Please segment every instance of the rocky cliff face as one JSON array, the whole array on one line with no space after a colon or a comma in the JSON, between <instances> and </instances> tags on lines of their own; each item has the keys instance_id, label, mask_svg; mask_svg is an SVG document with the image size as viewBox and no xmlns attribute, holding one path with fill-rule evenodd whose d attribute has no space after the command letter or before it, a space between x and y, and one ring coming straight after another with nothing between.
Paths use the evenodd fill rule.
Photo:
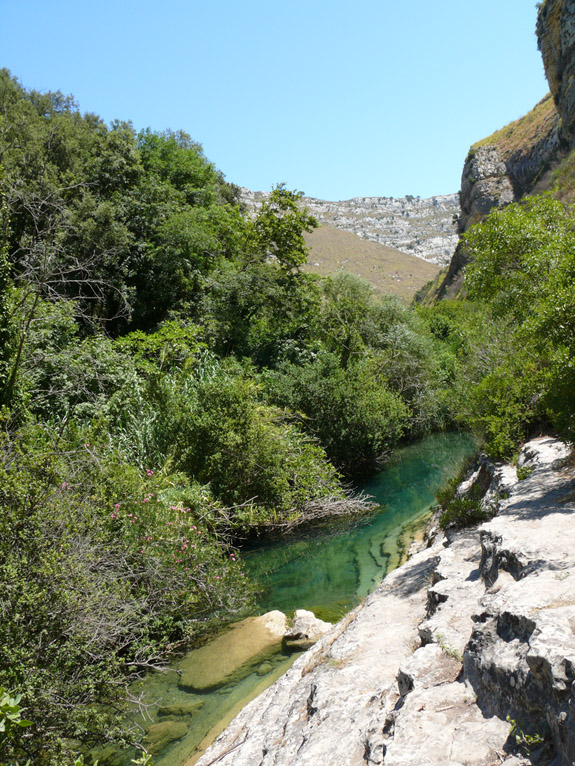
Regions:
<instances>
[{"instance_id":1,"label":"rocky cliff face","mask_svg":"<svg viewBox=\"0 0 575 766\"><path fill-rule=\"evenodd\" d=\"M538 43L542 56L546 75L554 101L561 119L561 137L571 146L575 141L575 0L547 0L541 4L538 15L537 30Z\"/></svg>"},{"instance_id":2,"label":"rocky cliff face","mask_svg":"<svg viewBox=\"0 0 575 766\"><path fill-rule=\"evenodd\" d=\"M520 459L523 480L518 479L515 468L482 465L474 478L482 484L487 471L492 479L484 501L499 511L493 520L478 528L436 537L435 542L389 575L363 605L324 635L276 684L247 706L200 760L197 765L272 766L366 766L520 766L533 763L572 766L575 756L575 472L566 447L555 439L543 438L527 444Z\"/></svg>"},{"instance_id":3,"label":"rocky cliff face","mask_svg":"<svg viewBox=\"0 0 575 766\"><path fill-rule=\"evenodd\" d=\"M547 0L540 4L536 31L550 92L530 113L472 147L465 163L462 177L461 198L462 213L459 230L464 231L493 208L519 199L532 191L545 172L575 146L575 0Z\"/></svg>"},{"instance_id":4,"label":"rocky cliff face","mask_svg":"<svg viewBox=\"0 0 575 766\"><path fill-rule=\"evenodd\" d=\"M342 201L327 201L305 196L302 201L318 220L321 225L327 225L353 233L362 238L388 246L431 262L443 265L449 263L457 244L458 234L455 222L459 215L459 194L450 194L424 199L416 197L395 198L387 197L363 197ZM266 192L253 192L244 188L241 199L251 211L256 210L266 196Z\"/></svg>"},{"instance_id":5,"label":"rocky cliff face","mask_svg":"<svg viewBox=\"0 0 575 766\"><path fill-rule=\"evenodd\" d=\"M461 214L458 230L462 233L492 210L518 200L528 194L547 190L545 176L575 147L575 0L547 0L540 4L537 23L538 42L551 92L527 115L471 147L463 169L461 191ZM467 261L464 248L458 244L438 296L457 294L462 282L462 270Z\"/></svg>"}]
</instances>

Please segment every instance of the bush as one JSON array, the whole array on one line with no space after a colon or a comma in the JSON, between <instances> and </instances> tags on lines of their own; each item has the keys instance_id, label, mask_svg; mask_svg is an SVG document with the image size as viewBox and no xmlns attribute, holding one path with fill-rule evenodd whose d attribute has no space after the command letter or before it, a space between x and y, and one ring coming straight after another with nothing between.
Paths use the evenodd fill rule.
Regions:
<instances>
[{"instance_id":1,"label":"bush","mask_svg":"<svg viewBox=\"0 0 575 766\"><path fill-rule=\"evenodd\" d=\"M40 426L30 426L10 436L5 434L0 445L0 584L3 595L3 634L0 649L0 684L21 694L35 726L22 731L20 744L37 765L59 764L74 752L70 739L90 745L130 736L121 725L125 682L166 659L171 646L200 634L218 618L240 613L248 596L236 552L215 536L210 521L215 512L209 494L175 474L157 475L152 468L143 474L125 463L111 450L98 443L96 434L79 431L62 441Z\"/></svg>"},{"instance_id":2,"label":"bush","mask_svg":"<svg viewBox=\"0 0 575 766\"><path fill-rule=\"evenodd\" d=\"M323 445L330 460L348 476L359 476L373 470L391 451L408 427L410 411L406 404L379 379L377 365L368 358L343 370L335 354L322 352L313 361L303 365L285 363L266 376L266 384L272 400L294 412L303 413L305 426Z\"/></svg>"},{"instance_id":3,"label":"bush","mask_svg":"<svg viewBox=\"0 0 575 766\"><path fill-rule=\"evenodd\" d=\"M482 501L483 493L481 489L478 485L473 485L465 495L459 496L453 493L450 499L444 499L439 502L444 511L440 517L440 526L443 530L449 527L462 528L481 523L489 518L489 512L483 508Z\"/></svg>"}]
</instances>

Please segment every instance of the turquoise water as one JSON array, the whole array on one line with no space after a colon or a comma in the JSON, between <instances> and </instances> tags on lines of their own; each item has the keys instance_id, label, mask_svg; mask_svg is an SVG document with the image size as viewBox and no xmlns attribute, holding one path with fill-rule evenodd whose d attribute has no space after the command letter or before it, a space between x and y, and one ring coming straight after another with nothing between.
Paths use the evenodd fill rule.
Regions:
<instances>
[{"instance_id":1,"label":"turquoise water","mask_svg":"<svg viewBox=\"0 0 575 766\"><path fill-rule=\"evenodd\" d=\"M468 434L441 433L432 435L417 443L398 450L385 468L362 488L382 506L377 513L351 523L334 525L290 541L283 540L244 554L243 561L249 576L262 584L257 606L261 612L276 608L288 613L298 608L310 609L326 619L339 617L352 608L379 584L385 575L398 561L398 546L404 526L424 514L435 503L434 492L456 474L465 459L476 452L476 443Z\"/></svg>"},{"instance_id":2,"label":"turquoise water","mask_svg":"<svg viewBox=\"0 0 575 766\"><path fill-rule=\"evenodd\" d=\"M378 585L388 571L398 564L406 525L416 522L434 503L434 492L457 473L466 458L476 451L475 441L469 435L445 433L429 436L418 443L398 450L382 472L362 488L382 506L375 512L351 522L336 522L319 529L245 552L242 557L247 574L260 585L257 612L279 609L289 614L298 608L312 609L319 617L335 622ZM192 696L178 688L178 673L152 674L133 689L134 693L143 693L156 703L150 708L148 724L157 722L160 705L182 705L191 699L203 699L202 709L187 717L178 719L177 723L186 722L187 733L154 757L156 766L190 766L198 755L198 746L204 746L218 734L215 728L237 712L255 694L260 692L288 668L293 659L283 653L280 646L270 660L271 670L263 678L251 669L240 681L211 692ZM131 755L118 762L128 766Z\"/></svg>"}]
</instances>

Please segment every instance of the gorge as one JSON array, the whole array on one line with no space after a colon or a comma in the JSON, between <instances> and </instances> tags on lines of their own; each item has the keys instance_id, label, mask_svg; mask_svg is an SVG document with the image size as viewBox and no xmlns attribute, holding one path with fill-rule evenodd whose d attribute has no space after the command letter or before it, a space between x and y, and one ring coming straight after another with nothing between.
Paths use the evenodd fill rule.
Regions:
<instances>
[{"instance_id":1,"label":"gorge","mask_svg":"<svg viewBox=\"0 0 575 766\"><path fill-rule=\"evenodd\" d=\"M384 580L382 586L307 652L282 679L240 713L198 764L254 764L383 764L387 766L476 765L571 764L575 762L575 728L573 716L574 596L570 575L572 566L574 478L571 448L555 439L543 436L523 446L515 467L482 463L460 492L463 497L474 486L481 487L484 504L496 518L466 532L431 533L427 546ZM550 190L563 199L570 199L571 153L573 146L573 2L548 0L540 5L537 32L551 91L530 114L471 148L463 170L459 229L462 234L494 209L504 207L528 195ZM461 290L463 268L469 259L462 245L458 246L438 295L449 296Z\"/></svg>"},{"instance_id":2,"label":"gorge","mask_svg":"<svg viewBox=\"0 0 575 766\"><path fill-rule=\"evenodd\" d=\"M6 69L0 70L0 540L0 765L12 766L125 766L245 763L507 766L574 764L573 464L569 446L575 442L575 175L573 96L574 0L547 0L538 6L538 38L551 90L530 113L471 147L463 172L460 210L455 195L401 198L361 197L336 203L311 199L278 183L269 194L243 191L228 182L193 138L180 130L155 131L81 112L71 95L27 89ZM478 440L483 452L469 474L437 491L440 508L420 548L400 567L420 517L434 502L432 491ZM390 507L376 516L361 487ZM231 724L207 753L200 752L227 722ZM243 702L273 684L231 721ZM140 718L125 715L128 704L138 706Z\"/></svg>"},{"instance_id":3,"label":"gorge","mask_svg":"<svg viewBox=\"0 0 575 766\"><path fill-rule=\"evenodd\" d=\"M474 479L487 470L490 481L484 500L497 508L495 519L474 530L431 535L427 547L386 577L382 585L299 659L282 679L247 706L198 762L198 766L213 764L343 764L434 765L520 766L533 763L572 763L575 751L572 698L574 635L573 561L574 523L574 472L569 450L557 440L542 437L525 445L517 466L529 475L520 480L515 468L481 465Z\"/></svg>"}]
</instances>

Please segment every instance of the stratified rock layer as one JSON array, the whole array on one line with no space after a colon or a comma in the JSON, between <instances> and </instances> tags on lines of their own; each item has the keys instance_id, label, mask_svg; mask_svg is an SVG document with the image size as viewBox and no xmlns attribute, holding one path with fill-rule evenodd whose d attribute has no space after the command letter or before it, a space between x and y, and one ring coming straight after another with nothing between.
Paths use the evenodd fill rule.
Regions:
<instances>
[{"instance_id":1,"label":"stratified rock layer","mask_svg":"<svg viewBox=\"0 0 575 766\"><path fill-rule=\"evenodd\" d=\"M481 527L436 538L434 544L391 573L365 603L326 633L276 684L247 706L197 764L204 766L216 762L225 766L296 766L382 764L386 766L518 766L529 763L573 764L575 737L573 682L575 663L575 511L574 472L564 445L551 438L529 442L522 456L523 481L518 480L513 467L492 470L493 480L488 493L489 503L498 503L499 515ZM513 733L507 715L516 721Z\"/></svg>"},{"instance_id":2,"label":"stratified rock layer","mask_svg":"<svg viewBox=\"0 0 575 766\"><path fill-rule=\"evenodd\" d=\"M425 199L411 196L402 198L382 197L361 197L340 201L328 201L310 197L303 197L302 202L318 220L321 225L327 225L353 233L360 237L398 250L441 265L448 264L457 244L458 236L455 221L459 214L459 194L447 194ZM265 192L255 192L242 188L241 199L251 212L256 211L269 194Z\"/></svg>"}]
</instances>

